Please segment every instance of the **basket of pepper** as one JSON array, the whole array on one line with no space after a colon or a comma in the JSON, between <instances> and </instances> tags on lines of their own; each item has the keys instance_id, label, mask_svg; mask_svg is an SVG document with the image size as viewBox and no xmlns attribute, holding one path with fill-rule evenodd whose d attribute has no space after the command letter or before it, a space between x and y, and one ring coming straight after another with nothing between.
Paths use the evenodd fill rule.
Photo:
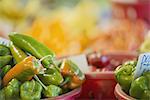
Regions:
<instances>
[{"instance_id":1,"label":"basket of pepper","mask_svg":"<svg viewBox=\"0 0 150 100\"><path fill-rule=\"evenodd\" d=\"M51 99L73 99L80 94L80 87L84 81L85 77L76 64L72 61L68 59L64 59L60 61L55 60L55 56L54 52L44 45L31 37L26 35L20 34L14 32L9 34L9 39L11 40L0 39L0 100L7 100L12 99L16 100L19 99L28 100Z\"/></svg>"},{"instance_id":2,"label":"basket of pepper","mask_svg":"<svg viewBox=\"0 0 150 100\"><path fill-rule=\"evenodd\" d=\"M131 61L127 62L118 67L117 68L115 72L116 79L118 83L115 88L115 92L114 90L115 95L118 100L137 100L135 99L149 100L150 98L150 90L149 92L150 88L149 86L150 82L150 72L148 71L142 73L142 75L137 78L134 78L135 71L136 69L137 61Z\"/></svg>"}]
</instances>

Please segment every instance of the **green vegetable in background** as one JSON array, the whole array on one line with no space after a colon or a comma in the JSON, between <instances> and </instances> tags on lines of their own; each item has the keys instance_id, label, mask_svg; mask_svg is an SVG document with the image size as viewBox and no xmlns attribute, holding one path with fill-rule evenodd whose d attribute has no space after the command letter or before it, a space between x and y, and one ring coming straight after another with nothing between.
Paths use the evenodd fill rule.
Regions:
<instances>
[{"instance_id":1,"label":"green vegetable in background","mask_svg":"<svg viewBox=\"0 0 150 100\"><path fill-rule=\"evenodd\" d=\"M135 70L136 64L138 62L134 61L129 61L131 62L128 62L124 64L119 67L117 67L117 69L115 71L115 76L117 81L121 86L123 90L127 93L128 93L132 82L134 79L134 75L133 75Z\"/></svg>"},{"instance_id":2,"label":"green vegetable in background","mask_svg":"<svg viewBox=\"0 0 150 100\"><path fill-rule=\"evenodd\" d=\"M47 97L53 97L57 96L62 93L62 89L59 87L54 85L50 85L46 87L48 88L46 89L44 89L43 92L44 96Z\"/></svg>"},{"instance_id":3,"label":"green vegetable in background","mask_svg":"<svg viewBox=\"0 0 150 100\"><path fill-rule=\"evenodd\" d=\"M21 85L20 90L20 96L22 100L40 100L41 97L42 87L39 83L33 80L31 81L27 81Z\"/></svg>"},{"instance_id":4,"label":"green vegetable in background","mask_svg":"<svg viewBox=\"0 0 150 100\"><path fill-rule=\"evenodd\" d=\"M150 72L147 72L143 73L143 75L133 81L131 85L130 92L129 92L131 96L138 99L149 100L150 98Z\"/></svg>"},{"instance_id":5,"label":"green vegetable in background","mask_svg":"<svg viewBox=\"0 0 150 100\"><path fill-rule=\"evenodd\" d=\"M8 84L6 87L4 87L5 98L9 100L15 99L16 100L18 97L19 99L19 94L20 82L16 79L12 79Z\"/></svg>"},{"instance_id":6,"label":"green vegetable in background","mask_svg":"<svg viewBox=\"0 0 150 100\"><path fill-rule=\"evenodd\" d=\"M21 34L13 33L12 32L9 36L10 40L17 46L25 51L29 52L30 53L34 56L38 58L39 59L40 59L48 55L51 55L52 57L56 57L55 56L54 52L53 52L46 46L39 42L33 38L29 36ZM43 60L43 64L46 66L50 64L51 58L47 58Z\"/></svg>"},{"instance_id":7,"label":"green vegetable in background","mask_svg":"<svg viewBox=\"0 0 150 100\"><path fill-rule=\"evenodd\" d=\"M44 73L45 74L39 74L38 76L42 82L46 85L54 84L55 85L60 85L63 81L63 77L59 71L53 67L50 67L46 69Z\"/></svg>"},{"instance_id":8,"label":"green vegetable in background","mask_svg":"<svg viewBox=\"0 0 150 100\"><path fill-rule=\"evenodd\" d=\"M11 69L11 65L6 65L6 66L2 68L0 75L1 77L5 77L3 76Z\"/></svg>"},{"instance_id":9,"label":"green vegetable in background","mask_svg":"<svg viewBox=\"0 0 150 100\"><path fill-rule=\"evenodd\" d=\"M11 52L17 63L21 62L23 59L27 57L27 56L21 49L16 46L11 42L10 44L10 48Z\"/></svg>"},{"instance_id":10,"label":"green vegetable in background","mask_svg":"<svg viewBox=\"0 0 150 100\"><path fill-rule=\"evenodd\" d=\"M0 56L10 55L10 51L8 47L1 45L0 46Z\"/></svg>"},{"instance_id":11,"label":"green vegetable in background","mask_svg":"<svg viewBox=\"0 0 150 100\"><path fill-rule=\"evenodd\" d=\"M8 55L4 56L0 56L0 68L4 67L5 65L9 64L12 59L12 56Z\"/></svg>"}]
</instances>

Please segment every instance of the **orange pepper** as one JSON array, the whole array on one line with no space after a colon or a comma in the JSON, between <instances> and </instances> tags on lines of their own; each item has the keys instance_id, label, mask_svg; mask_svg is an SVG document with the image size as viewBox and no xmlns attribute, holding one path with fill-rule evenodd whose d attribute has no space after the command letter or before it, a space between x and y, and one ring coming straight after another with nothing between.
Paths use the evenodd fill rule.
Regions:
<instances>
[{"instance_id":1,"label":"orange pepper","mask_svg":"<svg viewBox=\"0 0 150 100\"><path fill-rule=\"evenodd\" d=\"M36 74L38 74L42 66L40 65L42 64L39 64L37 59L34 57L32 56L28 56L30 57L26 57L24 60L17 64L11 69L6 73L3 79L3 84L5 87L8 83L10 81L14 78L15 78L21 81L21 82L25 82L24 81L32 79L32 77Z\"/></svg>"}]
</instances>

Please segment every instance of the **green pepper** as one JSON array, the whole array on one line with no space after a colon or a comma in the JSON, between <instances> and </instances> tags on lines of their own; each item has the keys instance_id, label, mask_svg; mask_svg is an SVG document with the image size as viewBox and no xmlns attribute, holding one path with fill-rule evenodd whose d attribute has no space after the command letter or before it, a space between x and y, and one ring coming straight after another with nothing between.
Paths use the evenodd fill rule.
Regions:
<instances>
[{"instance_id":1,"label":"green pepper","mask_svg":"<svg viewBox=\"0 0 150 100\"><path fill-rule=\"evenodd\" d=\"M20 90L20 96L22 100L40 100L41 97L42 87L39 83L33 80L31 81L27 81L21 85Z\"/></svg>"},{"instance_id":2,"label":"green pepper","mask_svg":"<svg viewBox=\"0 0 150 100\"><path fill-rule=\"evenodd\" d=\"M58 96L60 96L58 95L62 93L62 89L59 87L54 85L50 85L46 87L48 88L46 89L44 89L43 92L44 96L47 97L53 97Z\"/></svg>"},{"instance_id":3,"label":"green pepper","mask_svg":"<svg viewBox=\"0 0 150 100\"><path fill-rule=\"evenodd\" d=\"M150 98L150 72L145 72L144 74L133 81L131 85L130 92L129 92L131 96L137 99L149 100Z\"/></svg>"},{"instance_id":4,"label":"green pepper","mask_svg":"<svg viewBox=\"0 0 150 100\"><path fill-rule=\"evenodd\" d=\"M6 66L2 68L0 75L1 77L5 77L3 76L11 69L11 65L6 65Z\"/></svg>"},{"instance_id":5,"label":"green pepper","mask_svg":"<svg viewBox=\"0 0 150 100\"><path fill-rule=\"evenodd\" d=\"M38 76L35 75L34 77L36 80L37 81L40 83L43 88L43 93L45 97L53 97L57 96L62 93L62 89L59 87L55 85L53 85L45 86L38 77Z\"/></svg>"},{"instance_id":6,"label":"green pepper","mask_svg":"<svg viewBox=\"0 0 150 100\"><path fill-rule=\"evenodd\" d=\"M134 73L136 65L136 62L134 61L129 61L131 62L126 62L126 63L118 67L117 68L115 71L115 76L117 81L121 86L123 90L127 93L128 93L131 85L131 83L134 79Z\"/></svg>"},{"instance_id":7,"label":"green pepper","mask_svg":"<svg viewBox=\"0 0 150 100\"><path fill-rule=\"evenodd\" d=\"M0 100L5 100L5 93L4 89L1 89L0 92Z\"/></svg>"},{"instance_id":8,"label":"green pepper","mask_svg":"<svg viewBox=\"0 0 150 100\"><path fill-rule=\"evenodd\" d=\"M59 85L63 82L63 78L61 74L58 70L53 67L51 67L47 68L44 72L44 74L40 74L38 75L41 81L46 85L54 84L55 85Z\"/></svg>"},{"instance_id":9,"label":"green pepper","mask_svg":"<svg viewBox=\"0 0 150 100\"><path fill-rule=\"evenodd\" d=\"M30 53L34 56L38 58L39 59L40 59L48 55L51 55L52 57L56 57L55 56L54 52L53 52L47 47L41 43L29 36L21 34L14 33L10 33L12 34L9 34L9 37L12 42L17 46L25 51L29 52ZM51 62L51 58L47 58L42 61L45 66L49 65L51 64L50 60Z\"/></svg>"},{"instance_id":10,"label":"green pepper","mask_svg":"<svg viewBox=\"0 0 150 100\"><path fill-rule=\"evenodd\" d=\"M4 56L0 56L0 68L4 67L5 65L9 64L12 59L12 56L8 55Z\"/></svg>"},{"instance_id":11,"label":"green pepper","mask_svg":"<svg viewBox=\"0 0 150 100\"><path fill-rule=\"evenodd\" d=\"M10 51L8 47L1 45L0 46L0 56L10 55Z\"/></svg>"},{"instance_id":12,"label":"green pepper","mask_svg":"<svg viewBox=\"0 0 150 100\"><path fill-rule=\"evenodd\" d=\"M72 89L76 88L80 86L81 86L81 85L85 80L85 76L84 75L75 63L70 60L64 59L60 67L60 70L63 76L66 77L71 77L69 78L70 80L67 84L67 86L65 85L67 88Z\"/></svg>"},{"instance_id":13,"label":"green pepper","mask_svg":"<svg viewBox=\"0 0 150 100\"><path fill-rule=\"evenodd\" d=\"M18 97L19 99L19 94L20 82L16 79L12 79L8 84L6 87L4 87L5 98L9 100L15 99L16 100Z\"/></svg>"},{"instance_id":14,"label":"green pepper","mask_svg":"<svg viewBox=\"0 0 150 100\"><path fill-rule=\"evenodd\" d=\"M16 46L11 42L10 44L10 48L11 52L17 63L21 62L23 59L27 57L27 56L21 49Z\"/></svg>"}]
</instances>

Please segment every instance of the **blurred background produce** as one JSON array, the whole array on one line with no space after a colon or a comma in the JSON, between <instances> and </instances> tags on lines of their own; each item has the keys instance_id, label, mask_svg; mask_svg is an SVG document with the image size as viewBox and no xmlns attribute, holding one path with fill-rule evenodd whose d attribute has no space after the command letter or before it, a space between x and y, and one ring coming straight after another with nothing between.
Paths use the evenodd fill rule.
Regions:
<instances>
[{"instance_id":1,"label":"blurred background produce","mask_svg":"<svg viewBox=\"0 0 150 100\"><path fill-rule=\"evenodd\" d=\"M150 15L148 14L150 2L149 0L10 0L0 0L0 36L7 38L7 34L12 31L15 31L33 36L35 38L41 42L45 44L50 48L56 52L57 56L65 56L77 54L82 53L88 53L96 51L99 52L104 52L108 53L117 51L136 52L140 46L144 39L145 34L149 28L150 20Z\"/></svg>"}]
</instances>

